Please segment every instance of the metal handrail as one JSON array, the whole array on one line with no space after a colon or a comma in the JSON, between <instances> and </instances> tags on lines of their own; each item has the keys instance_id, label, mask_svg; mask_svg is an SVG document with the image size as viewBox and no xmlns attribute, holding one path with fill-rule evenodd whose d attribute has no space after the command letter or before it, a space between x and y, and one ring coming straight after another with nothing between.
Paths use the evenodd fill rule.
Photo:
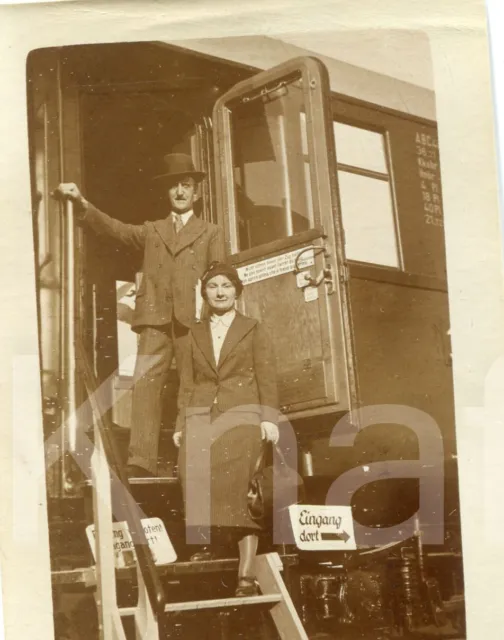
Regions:
<instances>
[{"instance_id":1,"label":"metal handrail","mask_svg":"<svg viewBox=\"0 0 504 640\"><path fill-rule=\"evenodd\" d=\"M63 310L63 324L61 331L63 342L63 369L62 378L65 384L65 422L68 435L68 446L71 453L76 451L77 426L76 411L77 404L76 397L75 361L76 357L75 350L76 338L75 323L76 319L75 254L75 224L73 203L68 198L65 202L64 227L64 244L62 253L63 261L63 273L64 293L62 302Z\"/></svg>"},{"instance_id":2,"label":"metal handrail","mask_svg":"<svg viewBox=\"0 0 504 640\"><path fill-rule=\"evenodd\" d=\"M97 425L101 435L106 456L108 463L124 487L129 487L129 481L119 454L112 431L112 423L103 407L100 391L96 377L90 365L88 357L81 343L77 341L76 346L77 358L76 365L82 376ZM131 500L126 500L117 506L123 511L123 518L128 526L134 546L139 567L148 595L153 610L159 614L164 611L166 600L165 594L154 562L140 518L136 510L132 505L133 500L129 491L125 491Z\"/></svg>"},{"instance_id":3,"label":"metal handrail","mask_svg":"<svg viewBox=\"0 0 504 640\"><path fill-rule=\"evenodd\" d=\"M163 612L166 602L165 594L156 568L138 512L138 508L129 491L129 482L112 433L112 424L106 410L107 404L102 397L104 385L100 387L75 325L77 316L75 272L76 267L74 203L66 197L64 202L62 262L62 353L63 377L65 381L65 417L67 425L70 453L76 452L78 426L76 416L76 375L77 371L81 374L98 430L100 434L108 466L114 472L117 479L125 489L123 493L125 499L115 506L115 515L127 522L136 554L138 565L153 612L158 613Z\"/></svg>"}]
</instances>

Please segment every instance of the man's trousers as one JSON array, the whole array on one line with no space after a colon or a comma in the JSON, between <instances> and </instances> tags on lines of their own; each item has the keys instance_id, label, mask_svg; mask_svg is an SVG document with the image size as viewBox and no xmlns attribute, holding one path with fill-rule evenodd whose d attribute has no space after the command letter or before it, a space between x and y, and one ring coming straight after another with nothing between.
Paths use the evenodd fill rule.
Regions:
<instances>
[{"instance_id":1,"label":"man's trousers","mask_svg":"<svg viewBox=\"0 0 504 640\"><path fill-rule=\"evenodd\" d=\"M137 465L156 475L157 469L160 430L162 422L165 392L171 366L174 356L179 374L185 350L188 344L188 328L175 321L169 325L156 327L144 327L140 332L137 363L135 372L132 402L132 416L128 464Z\"/></svg>"}]
</instances>

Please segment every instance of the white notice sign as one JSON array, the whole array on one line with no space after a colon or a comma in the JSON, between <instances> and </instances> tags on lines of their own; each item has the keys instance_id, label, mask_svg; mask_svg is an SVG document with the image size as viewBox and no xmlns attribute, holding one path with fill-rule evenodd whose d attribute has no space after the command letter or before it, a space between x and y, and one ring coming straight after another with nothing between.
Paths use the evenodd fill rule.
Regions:
<instances>
[{"instance_id":1,"label":"white notice sign","mask_svg":"<svg viewBox=\"0 0 504 640\"><path fill-rule=\"evenodd\" d=\"M307 286L303 291L304 298L305 302L309 302L313 301L318 300L319 295L318 288L315 286Z\"/></svg>"},{"instance_id":2,"label":"white notice sign","mask_svg":"<svg viewBox=\"0 0 504 640\"><path fill-rule=\"evenodd\" d=\"M351 506L305 505L291 505L288 510L297 547L301 550L315 551L328 550L340 551L355 550L356 546Z\"/></svg>"},{"instance_id":3,"label":"white notice sign","mask_svg":"<svg viewBox=\"0 0 504 640\"><path fill-rule=\"evenodd\" d=\"M305 251L302 247L301 249L293 251L263 260L238 268L238 274L244 285L246 285L263 280L294 271L296 258L299 253L303 251L303 254L298 262L298 268L305 269L314 265L314 254L313 249Z\"/></svg>"},{"instance_id":4,"label":"white notice sign","mask_svg":"<svg viewBox=\"0 0 504 640\"><path fill-rule=\"evenodd\" d=\"M163 522L158 518L149 518L141 520L149 547L151 551L156 565L162 565L174 562L177 558L176 553L168 536ZM132 539L128 528L126 522L112 523L113 531L113 546L115 554L115 560L116 568L122 568L136 565L136 556ZM93 555L96 561L95 525L89 525L86 529L87 536Z\"/></svg>"}]
</instances>

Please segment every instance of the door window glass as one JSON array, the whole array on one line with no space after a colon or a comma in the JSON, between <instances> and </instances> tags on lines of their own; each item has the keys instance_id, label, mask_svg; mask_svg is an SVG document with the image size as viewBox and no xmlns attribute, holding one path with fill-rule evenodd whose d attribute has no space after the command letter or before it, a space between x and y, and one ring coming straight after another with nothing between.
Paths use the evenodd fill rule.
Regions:
<instances>
[{"instance_id":1,"label":"door window glass","mask_svg":"<svg viewBox=\"0 0 504 640\"><path fill-rule=\"evenodd\" d=\"M268 90L243 100L231 110L231 123L233 170L235 181L235 203L237 215L238 252L296 234L313 227L313 210L308 152L306 121L301 80L294 78Z\"/></svg>"}]
</instances>

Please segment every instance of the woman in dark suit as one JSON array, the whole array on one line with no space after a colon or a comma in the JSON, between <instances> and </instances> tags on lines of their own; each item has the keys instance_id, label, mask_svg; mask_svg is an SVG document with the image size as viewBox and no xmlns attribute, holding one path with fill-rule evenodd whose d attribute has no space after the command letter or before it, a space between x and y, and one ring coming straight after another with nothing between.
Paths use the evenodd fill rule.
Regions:
<instances>
[{"instance_id":1,"label":"woman in dark suit","mask_svg":"<svg viewBox=\"0 0 504 640\"><path fill-rule=\"evenodd\" d=\"M236 270L227 264L213 263L201 279L202 295L208 306L210 317L193 326L190 333L189 346L182 366L179 396L179 410L174 441L179 450L179 473L187 510L187 492L188 480L196 488L202 507L210 502L210 524L213 530L234 531L238 539L239 561L237 596L255 595L258 591L253 572L253 564L257 549L259 526L250 519L247 510L247 491L264 439L277 443L279 435L277 424L278 402L274 352L264 327L256 320L235 311L235 302L244 288ZM210 448L210 474L206 473L202 453ZM193 560L208 559L208 552L201 552L192 556ZM198 424L191 423L191 416L196 416Z\"/></svg>"}]
</instances>

